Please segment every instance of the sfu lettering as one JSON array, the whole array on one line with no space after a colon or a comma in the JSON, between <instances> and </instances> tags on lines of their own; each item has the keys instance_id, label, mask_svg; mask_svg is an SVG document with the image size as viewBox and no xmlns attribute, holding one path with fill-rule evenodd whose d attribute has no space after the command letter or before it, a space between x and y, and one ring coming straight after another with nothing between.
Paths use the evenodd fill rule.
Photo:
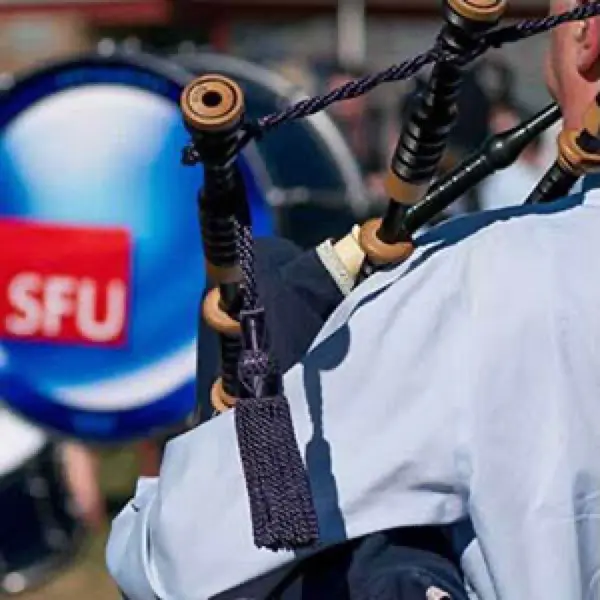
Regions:
<instances>
[{"instance_id":1,"label":"sfu lettering","mask_svg":"<svg viewBox=\"0 0 600 600\"><path fill-rule=\"evenodd\" d=\"M74 327L81 338L91 342L109 342L118 338L122 333L125 326L127 310L127 290L125 282L119 279L112 279L105 285L101 286L91 278L78 278L66 275L42 275L32 272L24 272L15 275L9 283L7 290L8 304L11 311L5 318L5 329L11 336L20 337L40 336L49 339L59 339L63 334L65 327ZM105 306L103 318L98 315L100 306Z\"/></svg>"}]
</instances>

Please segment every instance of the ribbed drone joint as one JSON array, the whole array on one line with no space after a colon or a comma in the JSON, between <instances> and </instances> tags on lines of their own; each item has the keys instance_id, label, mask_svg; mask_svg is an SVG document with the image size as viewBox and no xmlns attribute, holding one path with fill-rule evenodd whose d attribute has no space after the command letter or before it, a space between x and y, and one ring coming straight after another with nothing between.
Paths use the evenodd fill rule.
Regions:
<instances>
[{"instance_id":1,"label":"ribbed drone joint","mask_svg":"<svg viewBox=\"0 0 600 600\"><path fill-rule=\"evenodd\" d=\"M417 100L409 119L402 132L392 163L386 186L391 199L411 206L420 199L434 176L445 151L446 141L457 119L457 102L461 87L463 66L459 63L442 61L435 65L427 85ZM477 43L476 36L495 26L506 9L506 0L446 0L445 7L446 23L439 37L443 49L458 58L474 49Z\"/></svg>"},{"instance_id":2,"label":"ribbed drone joint","mask_svg":"<svg viewBox=\"0 0 600 600\"><path fill-rule=\"evenodd\" d=\"M386 190L391 200L377 235L378 239L385 244L403 244L407 242L403 222L409 209L423 198L438 170L445 152L449 135L456 122L458 111L457 104L463 79L464 66L460 59L477 48L479 35L495 26L506 9L506 0L446 0L444 7L445 24L437 39L446 57L434 65L425 89L420 93L403 128L392 159L386 183ZM388 253L396 256L400 251L396 249ZM454 56L457 60L448 60L446 56ZM378 255L383 256L383 252L379 248ZM376 250L371 246L370 253Z\"/></svg>"},{"instance_id":3,"label":"ribbed drone joint","mask_svg":"<svg viewBox=\"0 0 600 600\"><path fill-rule=\"evenodd\" d=\"M216 284L233 283L240 282L241 276L238 261L236 238L236 221L233 215L223 215L215 214L219 207L215 205L214 210L203 210L201 204L201 214L200 223L206 264L207 274L211 281ZM232 205L231 212L236 209Z\"/></svg>"}]
</instances>

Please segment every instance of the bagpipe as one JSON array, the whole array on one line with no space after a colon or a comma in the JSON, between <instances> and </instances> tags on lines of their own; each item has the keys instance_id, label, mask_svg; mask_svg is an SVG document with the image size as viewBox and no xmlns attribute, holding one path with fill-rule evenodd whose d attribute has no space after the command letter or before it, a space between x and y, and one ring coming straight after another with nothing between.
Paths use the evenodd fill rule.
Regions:
<instances>
[{"instance_id":1,"label":"bagpipe","mask_svg":"<svg viewBox=\"0 0 600 600\"><path fill-rule=\"evenodd\" d=\"M247 484L255 545L273 550L302 548L318 543L319 532L307 474L297 445L280 371L270 349L264 309L257 292L254 266L252 222L238 157L250 141L262 138L276 128L320 112L329 105L365 94L381 84L406 79L432 64L427 82L402 129L387 176L386 189L390 199L383 217L371 219L334 245L356 286L380 269L405 262L415 250L415 233L462 194L495 171L509 166L538 134L560 119L560 108L553 103L523 125L489 140L482 149L442 178L434 180L456 117L456 103L465 67L487 51L547 31L562 24L600 15L600 3L586 4L563 14L530 20L504 27L498 26L507 6L506 0L444 0L444 23L432 49L386 70L346 84L324 96L308 98L259 119L246 118L243 88L230 78L218 74L202 76L188 85L180 98L183 119L192 139L183 152L183 164L204 166L204 185L198 193L198 207L206 269L214 287L203 304L203 317L220 335L221 375L212 388L212 400L216 413L233 410L241 461ZM568 192L579 177L600 165L600 96L589 109L582 131L563 131L558 138L558 158L527 199L528 204L553 201Z\"/></svg>"},{"instance_id":2,"label":"bagpipe","mask_svg":"<svg viewBox=\"0 0 600 600\"><path fill-rule=\"evenodd\" d=\"M162 57L115 47L108 50L103 42L97 52L42 65L18 75L0 91L0 234L3 240L0 270L0 400L12 411L54 436L72 438L95 444L123 443L178 430L197 406L196 362L211 363L212 352L197 335L198 297L205 288L205 276L194 205L186 201L204 181L202 169L183 169L177 155L189 137L180 117L179 99L186 85L198 75L216 70L242 82L246 91L246 112L256 116L302 100L303 94L277 74L248 61L208 51ZM358 164L330 117L319 114L291 125L287 142L272 138L268 144L248 144L238 162L244 176L255 235L270 237L277 233L309 247L318 235L341 235L367 212L366 192ZM290 207L288 197L314 193L338 197L335 206ZM314 215L320 220L322 228L303 233L301 224ZM292 163L294 158L307 167L305 171Z\"/></svg>"}]
</instances>

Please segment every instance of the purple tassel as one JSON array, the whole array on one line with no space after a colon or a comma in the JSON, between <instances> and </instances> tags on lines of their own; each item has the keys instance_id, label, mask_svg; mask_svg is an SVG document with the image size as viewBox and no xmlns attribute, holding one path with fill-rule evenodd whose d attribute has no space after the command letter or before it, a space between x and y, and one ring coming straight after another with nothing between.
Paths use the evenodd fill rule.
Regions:
<instances>
[{"instance_id":1,"label":"purple tassel","mask_svg":"<svg viewBox=\"0 0 600 600\"><path fill-rule=\"evenodd\" d=\"M270 356L264 309L259 307L254 276L253 244L249 227L240 226L238 232L238 248L243 280L244 307L240 314L243 348L237 369L243 393L236 403L234 414L240 454L248 491L255 546L274 550L291 550L316 544L319 537L318 521L311 494L310 483L295 436L289 404L283 393L282 378L275 363Z\"/></svg>"}]
</instances>

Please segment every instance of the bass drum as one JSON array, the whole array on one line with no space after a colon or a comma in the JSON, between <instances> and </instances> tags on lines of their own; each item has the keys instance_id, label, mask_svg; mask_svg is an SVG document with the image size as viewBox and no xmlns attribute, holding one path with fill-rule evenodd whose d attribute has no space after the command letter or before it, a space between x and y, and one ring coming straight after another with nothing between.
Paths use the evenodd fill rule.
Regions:
<instances>
[{"instance_id":1,"label":"bass drum","mask_svg":"<svg viewBox=\"0 0 600 600\"><path fill-rule=\"evenodd\" d=\"M51 65L24 76L0 94L0 172L2 176L0 219L5 244L0 272L0 395L15 412L48 430L88 442L120 442L148 436L180 425L194 410L198 304L206 285L195 198L203 182L202 167L182 167L180 156L189 139L180 115L179 97L192 76L181 67L148 55L90 55ZM83 323L96 321L109 310L108 291L104 295L89 285L115 268L115 261L121 265L116 298L122 300L122 332L104 344L83 335ZM256 235L273 235L271 212L266 200L270 193L258 155L250 149L239 160L249 191L252 216ZM4 325L10 312L15 327L9 332Z\"/></svg>"},{"instance_id":2,"label":"bass drum","mask_svg":"<svg viewBox=\"0 0 600 600\"><path fill-rule=\"evenodd\" d=\"M83 546L85 530L76 513L57 448L40 430L17 418L5 409L0 407L0 534L0 595L13 596L37 587L57 575L75 559Z\"/></svg>"},{"instance_id":3,"label":"bass drum","mask_svg":"<svg viewBox=\"0 0 600 600\"><path fill-rule=\"evenodd\" d=\"M257 144L273 188L267 198L274 210L278 233L304 247L314 247L327 238L345 236L354 224L363 222L369 215L371 210L359 165L332 119L322 112L309 118L289 123L267 133ZM295 86L276 74L255 64L228 56L210 52L180 53L172 57L178 64L200 76L213 71L232 78L241 86L245 94L247 114L251 118L258 118L281 110L306 97Z\"/></svg>"}]
</instances>

